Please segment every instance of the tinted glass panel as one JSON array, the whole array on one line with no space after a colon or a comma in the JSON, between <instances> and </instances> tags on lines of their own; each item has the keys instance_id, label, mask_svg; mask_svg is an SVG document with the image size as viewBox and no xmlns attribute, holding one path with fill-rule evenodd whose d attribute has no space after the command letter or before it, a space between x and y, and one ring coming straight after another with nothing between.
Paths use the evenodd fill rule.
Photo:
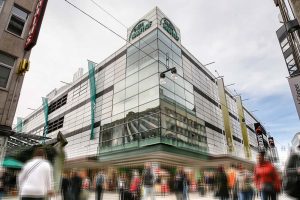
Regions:
<instances>
[{"instance_id":1,"label":"tinted glass panel","mask_svg":"<svg viewBox=\"0 0 300 200\"><path fill-rule=\"evenodd\" d=\"M159 84L158 81L158 74L155 74L150 77L145 79L139 83L139 92L141 92L153 87Z\"/></svg>"}]
</instances>

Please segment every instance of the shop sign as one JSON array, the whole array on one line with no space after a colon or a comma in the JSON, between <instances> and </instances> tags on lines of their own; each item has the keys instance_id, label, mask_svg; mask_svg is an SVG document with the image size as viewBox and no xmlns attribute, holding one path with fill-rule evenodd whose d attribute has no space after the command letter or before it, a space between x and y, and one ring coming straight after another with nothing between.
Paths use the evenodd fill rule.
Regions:
<instances>
[{"instance_id":1,"label":"shop sign","mask_svg":"<svg viewBox=\"0 0 300 200\"><path fill-rule=\"evenodd\" d=\"M164 29L177 41L179 40L179 38L178 33L177 33L175 28L171 22L166 18L162 18L160 22L160 24L163 28Z\"/></svg>"},{"instance_id":2,"label":"shop sign","mask_svg":"<svg viewBox=\"0 0 300 200\"><path fill-rule=\"evenodd\" d=\"M298 115L299 119L300 117L300 75L296 76L288 78L289 83L291 91L294 101Z\"/></svg>"},{"instance_id":3,"label":"shop sign","mask_svg":"<svg viewBox=\"0 0 300 200\"><path fill-rule=\"evenodd\" d=\"M143 19L144 20L139 21L132 30L129 37L129 41L134 39L140 35L144 32L151 27L152 23L151 21Z\"/></svg>"},{"instance_id":4,"label":"shop sign","mask_svg":"<svg viewBox=\"0 0 300 200\"><path fill-rule=\"evenodd\" d=\"M264 146L263 135L263 130L260 124L261 123L255 123L254 126L255 126L255 130L257 138L258 146L259 150L265 150Z\"/></svg>"},{"instance_id":5,"label":"shop sign","mask_svg":"<svg viewBox=\"0 0 300 200\"><path fill-rule=\"evenodd\" d=\"M268 140L270 147L273 148L275 147L274 138L273 137L269 137Z\"/></svg>"},{"instance_id":6,"label":"shop sign","mask_svg":"<svg viewBox=\"0 0 300 200\"><path fill-rule=\"evenodd\" d=\"M39 0L36 7L32 22L30 28L28 36L26 40L24 49L27 51L28 51L36 44L38 36L42 22L46 7L48 0Z\"/></svg>"}]
</instances>

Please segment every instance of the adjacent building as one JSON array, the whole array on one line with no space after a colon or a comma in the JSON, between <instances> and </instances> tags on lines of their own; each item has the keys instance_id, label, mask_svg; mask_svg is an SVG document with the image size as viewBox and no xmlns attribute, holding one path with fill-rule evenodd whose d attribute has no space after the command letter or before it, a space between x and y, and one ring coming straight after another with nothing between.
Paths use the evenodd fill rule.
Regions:
<instances>
[{"instance_id":1,"label":"adjacent building","mask_svg":"<svg viewBox=\"0 0 300 200\"><path fill-rule=\"evenodd\" d=\"M43 16L47 2L46 0L0 0L0 156L4 153L7 139L7 136L15 133L12 130L12 125L23 82L25 72L29 70L29 58L31 49L36 43Z\"/></svg>"},{"instance_id":2,"label":"adjacent building","mask_svg":"<svg viewBox=\"0 0 300 200\"><path fill-rule=\"evenodd\" d=\"M104 168L108 170L118 170L126 168L142 166L144 162L151 161L159 166L167 168L179 166L189 166L195 170L200 169L213 168L221 164L227 166L233 163L242 163L249 167L253 166L258 149L258 144L254 124L259 122L257 118L243 106L241 97L232 95L224 85L223 78L215 76L181 44L181 34L179 29L157 6L128 29L128 42L122 47L102 62L97 64L91 61L88 62L89 72L83 75L81 70L76 73L72 83L49 93L44 99L43 105L24 119L22 129L25 133L53 138L49 143L54 141L59 131L65 136L69 143L65 148L67 155L66 168L77 168L90 169ZM268 148L267 132L264 132L261 137L266 148Z\"/></svg>"}]
</instances>

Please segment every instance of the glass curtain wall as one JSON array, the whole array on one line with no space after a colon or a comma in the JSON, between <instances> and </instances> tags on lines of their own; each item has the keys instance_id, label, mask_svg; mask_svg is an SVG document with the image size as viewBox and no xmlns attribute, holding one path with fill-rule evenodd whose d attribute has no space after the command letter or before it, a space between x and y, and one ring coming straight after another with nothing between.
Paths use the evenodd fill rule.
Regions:
<instances>
[{"instance_id":1,"label":"glass curtain wall","mask_svg":"<svg viewBox=\"0 0 300 200\"><path fill-rule=\"evenodd\" d=\"M207 151L207 140L205 130L204 121L196 117L193 89L193 85L184 79L183 78L182 59L181 50L175 43L159 30L158 35L159 63L159 72L165 71L166 69L175 67L177 71L177 76L175 79L170 72L166 73L165 84L160 84L160 94L161 102L160 100L161 120L161 139L162 143L166 143L172 145L182 148L186 148L198 151Z\"/></svg>"},{"instance_id":2,"label":"glass curtain wall","mask_svg":"<svg viewBox=\"0 0 300 200\"><path fill-rule=\"evenodd\" d=\"M114 85L114 90L112 114L112 122L101 127L102 137L101 148L110 150L115 149L140 146L146 145L150 142L160 142L159 131L160 122L159 107L159 85L158 62L158 51L157 30L155 30L137 42L132 45L127 49L126 74L125 78Z\"/></svg>"},{"instance_id":3,"label":"glass curtain wall","mask_svg":"<svg viewBox=\"0 0 300 200\"><path fill-rule=\"evenodd\" d=\"M193 89L193 85L183 78L182 60L181 49L164 34L159 30L154 30L143 38L129 47L127 50L126 69L126 75L124 79L114 84L114 88L112 112L112 118L111 122L101 126L101 146L102 152L126 148L142 146L157 143L164 143L182 148L186 148L198 151L207 151L207 142L204 121L196 117ZM159 84L159 73L173 67L177 69L177 79L171 78L171 72L166 73L165 84Z\"/></svg>"}]
</instances>

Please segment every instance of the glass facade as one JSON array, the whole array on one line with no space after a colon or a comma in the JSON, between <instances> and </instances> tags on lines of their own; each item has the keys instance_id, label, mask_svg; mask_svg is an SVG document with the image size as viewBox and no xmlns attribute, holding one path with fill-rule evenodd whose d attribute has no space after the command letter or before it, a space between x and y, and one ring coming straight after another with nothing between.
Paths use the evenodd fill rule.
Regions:
<instances>
[{"instance_id":1,"label":"glass facade","mask_svg":"<svg viewBox=\"0 0 300 200\"><path fill-rule=\"evenodd\" d=\"M196 117L195 110L193 89L193 85L183 78L182 60L181 49L164 34L160 30L156 29L143 38L133 44L127 49L126 60L126 70L124 78L114 85L113 101L111 122L101 124L100 133L100 152L104 152L114 150L133 147L138 147L158 143L164 143L175 146L200 151L207 151L207 143L205 127L203 121ZM166 74L166 84L160 85L159 80L159 73L173 67L177 69L177 77L175 81L171 76L171 72Z\"/></svg>"}]
</instances>

